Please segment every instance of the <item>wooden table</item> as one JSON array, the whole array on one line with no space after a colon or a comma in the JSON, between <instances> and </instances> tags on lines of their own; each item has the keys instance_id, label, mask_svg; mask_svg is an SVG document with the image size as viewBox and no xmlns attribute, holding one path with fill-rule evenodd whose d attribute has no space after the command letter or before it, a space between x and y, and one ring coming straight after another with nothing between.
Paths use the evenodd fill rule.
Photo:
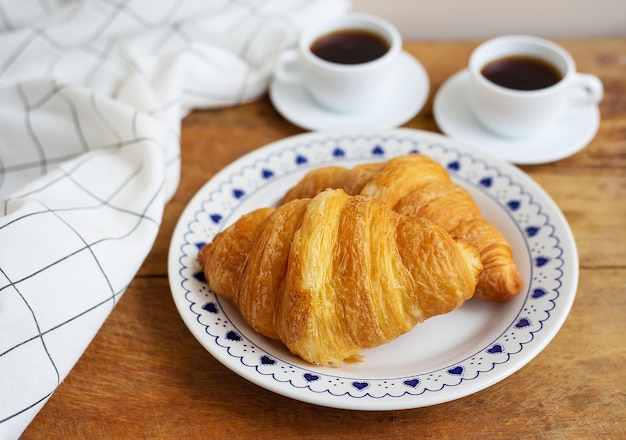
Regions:
<instances>
[{"instance_id":1,"label":"wooden table","mask_svg":"<svg viewBox=\"0 0 626 440\"><path fill-rule=\"evenodd\" d=\"M282 119L266 98L240 107L191 113L182 123L182 179L174 199L167 205L160 233L152 251L132 284L73 370L25 432L23 439L230 439L346 437L355 438L417 438L454 439L466 438L613 439L626 438L626 157L626 37L559 41L573 54L580 71L597 74L605 84L606 96L601 105L602 122L597 136L584 151L555 163L520 167L542 185L564 212L576 237L580 260L580 282L574 307L560 332L541 354L514 375L485 390L459 400L420 409L382 412L362 412L324 408L289 399L255 386L228 370L205 351L189 332L175 308L168 285L167 270L168 247L175 224L192 195L219 170L250 150L303 131ZM424 110L405 126L439 132L432 114L432 97L444 80L465 66L470 52L478 42L408 42L405 48L423 63L431 79L431 94Z\"/></svg>"}]
</instances>

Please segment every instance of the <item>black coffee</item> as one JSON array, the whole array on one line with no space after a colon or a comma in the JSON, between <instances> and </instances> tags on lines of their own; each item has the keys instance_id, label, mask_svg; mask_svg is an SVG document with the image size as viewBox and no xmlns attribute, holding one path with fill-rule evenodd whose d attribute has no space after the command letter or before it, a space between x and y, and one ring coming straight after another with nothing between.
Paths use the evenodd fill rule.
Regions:
<instances>
[{"instance_id":1,"label":"black coffee","mask_svg":"<svg viewBox=\"0 0 626 440\"><path fill-rule=\"evenodd\" d=\"M382 56L388 51L390 47L386 40L374 33L368 31L355 29L347 29L330 33L320 37L312 43L310 50L318 57L327 61L342 64L357 64L372 61Z\"/></svg>"},{"instance_id":2,"label":"black coffee","mask_svg":"<svg viewBox=\"0 0 626 440\"><path fill-rule=\"evenodd\" d=\"M519 90L536 90L548 87L554 85L562 79L561 73L553 66L547 62L537 58L525 56L512 56L503 58L493 61L485 66L481 71L484 77L494 83L507 88Z\"/></svg>"}]
</instances>

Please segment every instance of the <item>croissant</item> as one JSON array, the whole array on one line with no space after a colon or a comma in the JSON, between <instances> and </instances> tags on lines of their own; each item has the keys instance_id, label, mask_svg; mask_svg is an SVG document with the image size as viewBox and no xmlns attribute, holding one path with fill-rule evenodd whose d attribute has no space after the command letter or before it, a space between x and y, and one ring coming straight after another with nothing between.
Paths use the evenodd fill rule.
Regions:
<instances>
[{"instance_id":1,"label":"croissant","mask_svg":"<svg viewBox=\"0 0 626 440\"><path fill-rule=\"evenodd\" d=\"M338 366L343 361L361 361L359 351L387 343L413 328L418 323L430 317L451 311L472 297L482 265L476 248L463 240L455 240L442 228L423 218L409 218L393 211L381 201L365 196L350 196L342 190L327 190L310 199L296 199L277 208L263 208L245 215L218 234L200 249L199 261L211 290L234 302L245 320L260 334L282 341L292 353L311 363L326 366Z\"/></svg>"},{"instance_id":2,"label":"croissant","mask_svg":"<svg viewBox=\"0 0 626 440\"><path fill-rule=\"evenodd\" d=\"M484 269L480 275L475 296L488 301L506 301L518 294L523 286L523 280L514 263L512 249L503 235L490 223L485 220L470 194L463 188L453 183L447 171L436 161L423 154L411 154L394 158L385 163L370 163L357 166L349 170L341 167L324 167L310 171L300 182L286 193L281 203L300 198L312 197L316 194L328 188L342 188L349 194L360 194L378 198L403 215L424 217L441 226L452 235L467 240L478 248Z\"/></svg>"}]
</instances>

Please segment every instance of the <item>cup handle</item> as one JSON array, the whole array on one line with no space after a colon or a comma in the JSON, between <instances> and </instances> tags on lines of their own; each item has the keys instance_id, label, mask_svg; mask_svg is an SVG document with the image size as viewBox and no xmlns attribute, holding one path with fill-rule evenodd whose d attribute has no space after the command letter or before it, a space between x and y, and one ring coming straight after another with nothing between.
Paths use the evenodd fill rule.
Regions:
<instances>
[{"instance_id":1,"label":"cup handle","mask_svg":"<svg viewBox=\"0 0 626 440\"><path fill-rule=\"evenodd\" d=\"M301 84L302 80L298 66L298 51L295 49L287 49L279 55L276 66L274 70L274 77L281 82L291 84Z\"/></svg>"},{"instance_id":2,"label":"cup handle","mask_svg":"<svg viewBox=\"0 0 626 440\"><path fill-rule=\"evenodd\" d=\"M603 85L600 79L595 75L583 73L577 73L574 85L581 93L577 95L577 101L587 104L597 104L602 100L604 93Z\"/></svg>"}]
</instances>

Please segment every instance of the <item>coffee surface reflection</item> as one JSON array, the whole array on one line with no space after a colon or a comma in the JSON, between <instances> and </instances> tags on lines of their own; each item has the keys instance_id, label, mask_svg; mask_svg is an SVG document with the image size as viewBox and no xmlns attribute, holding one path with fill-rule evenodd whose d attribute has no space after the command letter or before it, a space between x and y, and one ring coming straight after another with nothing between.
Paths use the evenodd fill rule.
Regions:
<instances>
[{"instance_id":1,"label":"coffee surface reflection","mask_svg":"<svg viewBox=\"0 0 626 440\"><path fill-rule=\"evenodd\" d=\"M483 76L492 82L500 86L512 89L529 91L532 90L537 90L549 87L557 83L562 79L562 75L556 67L541 59L529 56L510 56L492 61L482 68L481 72Z\"/></svg>"},{"instance_id":2,"label":"coffee surface reflection","mask_svg":"<svg viewBox=\"0 0 626 440\"><path fill-rule=\"evenodd\" d=\"M316 39L311 46L311 52L321 59L331 62L341 64L360 64L375 60L383 56L388 51L390 47L386 40L375 33L364 30L354 29L347 29L329 33Z\"/></svg>"}]
</instances>

